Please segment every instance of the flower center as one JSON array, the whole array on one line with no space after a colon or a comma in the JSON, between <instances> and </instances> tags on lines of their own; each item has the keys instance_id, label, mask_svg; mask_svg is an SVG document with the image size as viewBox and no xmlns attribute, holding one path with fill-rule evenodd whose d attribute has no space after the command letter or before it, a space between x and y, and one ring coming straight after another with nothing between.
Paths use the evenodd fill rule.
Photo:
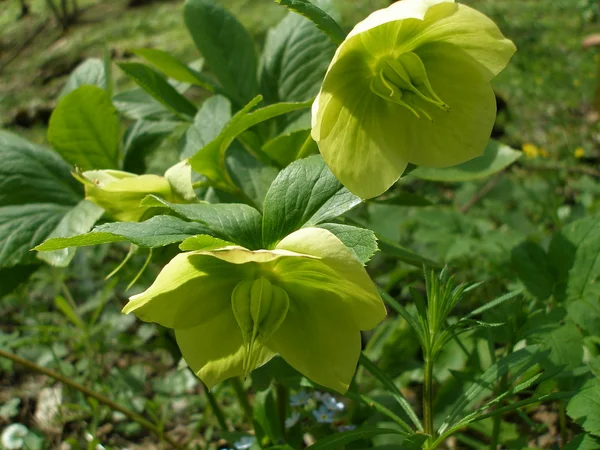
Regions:
<instances>
[{"instance_id":1,"label":"flower center","mask_svg":"<svg viewBox=\"0 0 600 450\"><path fill-rule=\"evenodd\" d=\"M238 283L232 293L232 307L234 315L242 333L245 350L243 368L246 376L254 369L258 361L263 345L279 327L285 318L289 308L289 297L284 290L276 286L272 285L270 281L263 277L253 280L245 280Z\"/></svg>"},{"instance_id":2,"label":"flower center","mask_svg":"<svg viewBox=\"0 0 600 450\"><path fill-rule=\"evenodd\" d=\"M383 59L378 63L376 76L372 79L370 87L372 92L384 99L398 104L406 108L419 118L423 115L432 122L432 118L423 107L430 104L435 106L446 112L451 108L443 102L434 91L428 79L425 67L419 56L412 52L408 52L401 55L396 59L388 58Z\"/></svg>"}]
</instances>

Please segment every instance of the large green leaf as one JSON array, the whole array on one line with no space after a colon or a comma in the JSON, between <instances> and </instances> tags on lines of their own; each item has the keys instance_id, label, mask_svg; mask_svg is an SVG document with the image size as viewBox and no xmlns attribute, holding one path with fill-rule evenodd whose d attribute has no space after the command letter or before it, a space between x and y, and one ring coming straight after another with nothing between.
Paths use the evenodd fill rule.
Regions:
<instances>
[{"instance_id":1,"label":"large green leaf","mask_svg":"<svg viewBox=\"0 0 600 450\"><path fill-rule=\"evenodd\" d=\"M267 389L257 393L255 396L253 407L253 423L256 434L257 440L264 445L268 442L272 444L285 440L282 432L281 421L278 414L278 409L275 394L272 387L268 387Z\"/></svg>"},{"instance_id":2,"label":"large green leaf","mask_svg":"<svg viewBox=\"0 0 600 450\"><path fill-rule=\"evenodd\" d=\"M216 95L211 97L204 102L196 115L192 124L188 129L182 139L180 146L180 153L182 158L189 158L216 138L231 119L231 103L227 98L219 95Z\"/></svg>"},{"instance_id":3,"label":"large green leaf","mask_svg":"<svg viewBox=\"0 0 600 450\"><path fill-rule=\"evenodd\" d=\"M326 229L332 233L349 248L356 257L362 264L366 264L378 249L375 233L370 230L343 224L331 223L323 223L317 227Z\"/></svg>"},{"instance_id":4,"label":"large green leaf","mask_svg":"<svg viewBox=\"0 0 600 450\"><path fill-rule=\"evenodd\" d=\"M155 99L175 114L185 120L189 120L195 115L197 110L195 106L181 94L157 72L151 68L143 64L137 63L121 63L117 65L133 80L143 89Z\"/></svg>"},{"instance_id":5,"label":"large green leaf","mask_svg":"<svg viewBox=\"0 0 600 450\"><path fill-rule=\"evenodd\" d=\"M156 248L183 241L188 238L200 234L212 234L210 230L201 224L194 222L188 222L172 216L155 216L143 222L119 222L109 223L95 227L92 232L72 237L50 239L34 249L41 252L53 251L73 247L97 245L114 242L128 241L141 247Z\"/></svg>"},{"instance_id":6,"label":"large green leaf","mask_svg":"<svg viewBox=\"0 0 600 450\"><path fill-rule=\"evenodd\" d=\"M84 170L117 168L119 159L119 126L118 113L111 101L109 94L104 90L96 86L84 85L69 93L60 100L49 121L48 140L57 152L68 162Z\"/></svg>"},{"instance_id":7,"label":"large green leaf","mask_svg":"<svg viewBox=\"0 0 600 450\"><path fill-rule=\"evenodd\" d=\"M333 43L337 46L343 42L346 36L346 34L335 20L324 11L312 3L308 0L275 0L276 2L305 17L311 21L330 38Z\"/></svg>"},{"instance_id":8,"label":"large green leaf","mask_svg":"<svg viewBox=\"0 0 600 450\"><path fill-rule=\"evenodd\" d=\"M104 211L102 208L91 202L83 199L81 202L65 214L56 227L45 239L61 237L68 237L88 232L102 215ZM44 253L38 254L38 257L50 265L60 267L66 267L71 261L75 254L75 248L70 248Z\"/></svg>"},{"instance_id":9,"label":"large green leaf","mask_svg":"<svg viewBox=\"0 0 600 450\"><path fill-rule=\"evenodd\" d=\"M262 56L260 71L261 90L267 103L298 101L307 101L317 95L330 62L335 52L336 47L323 32L318 29L311 21L296 13L290 13L276 26L268 31ZM325 9L332 9L331 0L321 1L321 6Z\"/></svg>"},{"instance_id":10,"label":"large green leaf","mask_svg":"<svg viewBox=\"0 0 600 450\"><path fill-rule=\"evenodd\" d=\"M113 98L113 102L118 111L129 118L136 120L161 120L165 119L169 120L177 117L172 112L151 96L144 90L140 88L135 88L116 94Z\"/></svg>"},{"instance_id":11,"label":"large green leaf","mask_svg":"<svg viewBox=\"0 0 600 450\"><path fill-rule=\"evenodd\" d=\"M572 439L562 450L600 450L600 439L599 439L587 434L580 434Z\"/></svg>"},{"instance_id":12,"label":"large green leaf","mask_svg":"<svg viewBox=\"0 0 600 450\"><path fill-rule=\"evenodd\" d=\"M184 17L185 23L197 47L208 65L232 100L241 105L246 103L257 94L257 56L253 38L234 16L214 0L187 0L184 9Z\"/></svg>"},{"instance_id":13,"label":"large green leaf","mask_svg":"<svg viewBox=\"0 0 600 450\"><path fill-rule=\"evenodd\" d=\"M549 250L549 260L557 276L555 294L558 301L572 302L579 300L587 300L595 302L600 298L600 214L579 220L568 225L553 237Z\"/></svg>"},{"instance_id":14,"label":"large green leaf","mask_svg":"<svg viewBox=\"0 0 600 450\"><path fill-rule=\"evenodd\" d=\"M141 120L137 120L126 132L124 138L124 156L123 169L128 172L142 174L145 172L146 164L146 157L159 147L165 138L173 132L180 123L173 121L162 121L156 122Z\"/></svg>"},{"instance_id":15,"label":"large green leaf","mask_svg":"<svg viewBox=\"0 0 600 450\"><path fill-rule=\"evenodd\" d=\"M249 112L261 101L262 97L258 96L235 115L217 137L190 158L190 162L193 169L209 178L222 187L227 188L231 188L232 183L225 167L225 153L235 138L250 128L260 123L293 111L308 108L311 103L280 103L262 108Z\"/></svg>"},{"instance_id":16,"label":"large green leaf","mask_svg":"<svg viewBox=\"0 0 600 450\"><path fill-rule=\"evenodd\" d=\"M208 234L227 241L232 242L252 250L261 249L261 215L256 209L244 204L211 204L207 203L195 204L174 204L154 196L149 196L141 203L150 206L166 206L179 215L189 220L203 224L211 230Z\"/></svg>"},{"instance_id":17,"label":"large green leaf","mask_svg":"<svg viewBox=\"0 0 600 450\"><path fill-rule=\"evenodd\" d=\"M583 429L595 436L600 436L600 381L596 378L587 383L570 401L567 407L567 414L584 428Z\"/></svg>"},{"instance_id":18,"label":"large green leaf","mask_svg":"<svg viewBox=\"0 0 600 450\"><path fill-rule=\"evenodd\" d=\"M410 175L425 180L445 182L462 182L475 180L488 177L504 169L521 157L522 153L496 141L490 140L482 156L473 159L469 161L456 166L442 169L436 168L432 168L418 167L410 172Z\"/></svg>"},{"instance_id":19,"label":"large green leaf","mask_svg":"<svg viewBox=\"0 0 600 450\"><path fill-rule=\"evenodd\" d=\"M30 250L52 232L63 218L79 202L83 199L83 189L70 173L69 166L55 153L43 147L35 145L9 133L0 131L0 158L3 162L0 166L0 267L10 267L23 264L27 265L39 262Z\"/></svg>"},{"instance_id":20,"label":"large green leaf","mask_svg":"<svg viewBox=\"0 0 600 450\"><path fill-rule=\"evenodd\" d=\"M63 97L83 85L93 85L101 88L106 89L107 81L105 71L105 65L103 61L97 58L89 58L77 66L74 71L70 74L66 84L61 91L59 97Z\"/></svg>"},{"instance_id":21,"label":"large green leaf","mask_svg":"<svg viewBox=\"0 0 600 450\"><path fill-rule=\"evenodd\" d=\"M317 155L294 162L281 172L272 184L266 196L264 204L263 235L263 242L266 248L270 248L276 245L278 241L294 231L304 227L314 226L337 217L361 203L361 199L351 193L338 181L325 164L321 157Z\"/></svg>"}]
</instances>

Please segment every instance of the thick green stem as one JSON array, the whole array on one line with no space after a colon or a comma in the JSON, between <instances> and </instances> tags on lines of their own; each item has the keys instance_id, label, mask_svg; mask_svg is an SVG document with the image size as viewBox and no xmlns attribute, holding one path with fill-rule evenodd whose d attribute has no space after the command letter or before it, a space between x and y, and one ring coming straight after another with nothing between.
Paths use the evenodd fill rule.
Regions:
<instances>
[{"instance_id":1,"label":"thick green stem","mask_svg":"<svg viewBox=\"0 0 600 450\"><path fill-rule=\"evenodd\" d=\"M560 401L559 406L559 420L561 441L561 447L564 447L566 445L568 438L567 422L566 413L566 401Z\"/></svg>"},{"instance_id":2,"label":"thick green stem","mask_svg":"<svg viewBox=\"0 0 600 450\"><path fill-rule=\"evenodd\" d=\"M229 429L225 416L217 401L215 397L206 385L202 383L204 393L206 396L210 406L212 410L215 415L220 426L224 431L228 431Z\"/></svg>"},{"instance_id":3,"label":"thick green stem","mask_svg":"<svg viewBox=\"0 0 600 450\"><path fill-rule=\"evenodd\" d=\"M88 397L92 398L116 411L119 411L127 417L153 433L160 439L165 441L174 448L182 450L185 448L177 443L163 432L160 428L142 416L132 411L104 396L80 384L49 369L45 368L18 356L0 349L0 357L8 359L31 370L54 379L82 393Z\"/></svg>"},{"instance_id":4,"label":"thick green stem","mask_svg":"<svg viewBox=\"0 0 600 450\"><path fill-rule=\"evenodd\" d=\"M434 442L436 438L436 434L433 423L433 359L427 354L425 358L424 373L423 406L424 430L426 434L430 436L429 442ZM429 450L435 447L427 447Z\"/></svg>"},{"instance_id":5,"label":"thick green stem","mask_svg":"<svg viewBox=\"0 0 600 450\"><path fill-rule=\"evenodd\" d=\"M244 388L241 380L239 377L231 378L231 384L235 392L239 402L244 412L245 418L249 424L252 424L253 418L253 412L252 407L249 400L247 392Z\"/></svg>"}]
</instances>

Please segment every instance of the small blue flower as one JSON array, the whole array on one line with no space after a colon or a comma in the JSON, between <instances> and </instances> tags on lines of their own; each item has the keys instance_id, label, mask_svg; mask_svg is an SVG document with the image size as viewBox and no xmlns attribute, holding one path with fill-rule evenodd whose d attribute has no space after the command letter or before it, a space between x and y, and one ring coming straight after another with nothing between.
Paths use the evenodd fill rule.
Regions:
<instances>
[{"instance_id":1,"label":"small blue flower","mask_svg":"<svg viewBox=\"0 0 600 450\"><path fill-rule=\"evenodd\" d=\"M348 425L343 425L338 427L338 431L343 432L347 431L351 431L357 428L355 427L357 426L350 424Z\"/></svg>"},{"instance_id":2,"label":"small blue flower","mask_svg":"<svg viewBox=\"0 0 600 450\"><path fill-rule=\"evenodd\" d=\"M323 394L320 399L322 402L329 410L334 411L343 411L345 407L344 403L339 401L334 397L329 394Z\"/></svg>"},{"instance_id":3,"label":"small blue flower","mask_svg":"<svg viewBox=\"0 0 600 450\"><path fill-rule=\"evenodd\" d=\"M234 446L236 450L245 450L250 448L254 443L256 439L255 437L251 436L242 436L238 441L234 442Z\"/></svg>"},{"instance_id":4,"label":"small blue flower","mask_svg":"<svg viewBox=\"0 0 600 450\"><path fill-rule=\"evenodd\" d=\"M313 416L316 418L317 422L322 423L332 423L334 419L334 415L333 411L332 411L324 405L322 405L317 409L312 411Z\"/></svg>"},{"instance_id":5,"label":"small blue flower","mask_svg":"<svg viewBox=\"0 0 600 450\"><path fill-rule=\"evenodd\" d=\"M286 418L285 423L285 428L291 428L297 424L300 418L300 413L296 411L293 411L290 417Z\"/></svg>"},{"instance_id":6,"label":"small blue flower","mask_svg":"<svg viewBox=\"0 0 600 450\"><path fill-rule=\"evenodd\" d=\"M311 397L306 391L302 390L301 389L298 393L290 396L290 406L295 407L302 406L306 405L311 398Z\"/></svg>"}]
</instances>

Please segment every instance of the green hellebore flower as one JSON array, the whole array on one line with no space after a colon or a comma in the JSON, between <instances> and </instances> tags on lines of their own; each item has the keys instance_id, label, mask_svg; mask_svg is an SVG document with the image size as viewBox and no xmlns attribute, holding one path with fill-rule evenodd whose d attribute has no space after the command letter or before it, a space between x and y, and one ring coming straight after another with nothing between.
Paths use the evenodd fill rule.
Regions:
<instances>
[{"instance_id":1,"label":"green hellebore flower","mask_svg":"<svg viewBox=\"0 0 600 450\"><path fill-rule=\"evenodd\" d=\"M339 180L352 192L364 198L376 197L386 191L401 175L409 163L430 167L446 167L458 164L480 155L488 142L495 119L496 103L490 80L504 69L516 49L513 43L504 37L493 21L470 7L447 0L402 0L372 14L352 30L334 56L312 110L312 137L317 143L325 161Z\"/></svg>"},{"instance_id":2,"label":"green hellebore flower","mask_svg":"<svg viewBox=\"0 0 600 450\"><path fill-rule=\"evenodd\" d=\"M150 207L140 205L141 201L148 195L156 195L171 202L182 202L180 196L175 192L167 179L157 175L141 175L115 170L91 170L74 175L85 186L85 198L105 209L107 214L118 221L129 221L136 222L145 219Z\"/></svg>"},{"instance_id":3,"label":"green hellebore flower","mask_svg":"<svg viewBox=\"0 0 600 450\"><path fill-rule=\"evenodd\" d=\"M282 240L275 249L251 251L239 246L229 246L217 249L194 251L180 254L166 265L150 288L131 299L122 312L133 312L141 319L174 329L178 344L187 363L209 388L227 378L248 374L278 354L301 373L318 383L342 393L346 391L353 376L360 353L360 330L372 329L385 317L386 311L375 287L364 268L339 239L327 230L316 228L305 228L291 234Z\"/></svg>"}]
</instances>

